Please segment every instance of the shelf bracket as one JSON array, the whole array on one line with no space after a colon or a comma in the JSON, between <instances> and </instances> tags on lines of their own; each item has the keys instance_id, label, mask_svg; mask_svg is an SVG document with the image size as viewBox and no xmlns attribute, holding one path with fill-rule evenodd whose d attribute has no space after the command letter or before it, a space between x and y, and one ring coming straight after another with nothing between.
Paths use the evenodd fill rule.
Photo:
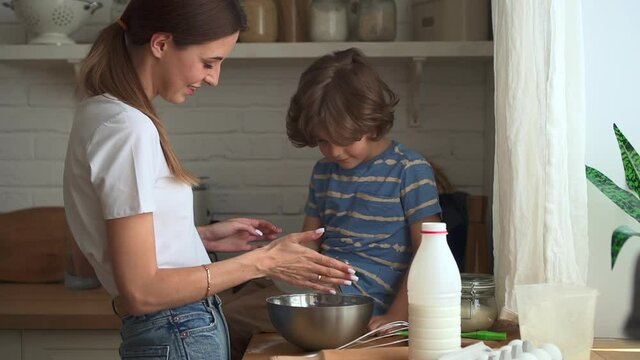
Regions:
<instances>
[{"instance_id":1,"label":"shelf bracket","mask_svg":"<svg viewBox=\"0 0 640 360\"><path fill-rule=\"evenodd\" d=\"M420 115L421 93L421 86L423 69L423 65L426 60L426 57L415 57L411 60L409 79L409 87L408 126L411 127L419 127L421 124Z\"/></svg>"},{"instance_id":2,"label":"shelf bracket","mask_svg":"<svg viewBox=\"0 0 640 360\"><path fill-rule=\"evenodd\" d=\"M78 75L80 70L81 64L81 60L72 59L68 59L67 62L71 65L73 66L76 77L76 79Z\"/></svg>"}]
</instances>

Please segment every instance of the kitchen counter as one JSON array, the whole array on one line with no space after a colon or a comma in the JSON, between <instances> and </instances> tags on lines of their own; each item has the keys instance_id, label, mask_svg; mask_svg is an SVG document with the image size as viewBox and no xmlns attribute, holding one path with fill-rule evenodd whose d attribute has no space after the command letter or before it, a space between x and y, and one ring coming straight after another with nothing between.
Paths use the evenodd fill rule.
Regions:
<instances>
[{"instance_id":1,"label":"kitchen counter","mask_svg":"<svg viewBox=\"0 0 640 360\"><path fill-rule=\"evenodd\" d=\"M118 330L120 326L119 318L113 313L109 296L103 288L88 290L68 290L61 284L16 284L0 283L0 330ZM243 360L266 360L275 355L287 355L292 356L304 354L302 350L286 342L279 334L257 334L252 340ZM640 358L640 342L614 339L595 339L591 360L628 360ZM406 347L376 351L371 348L365 355L366 360L389 359L391 355L406 359ZM113 345L116 356L119 337L117 331L106 333L108 338L105 342ZM74 332L70 338L75 340L74 345L79 346L87 341L82 340L77 345L79 337L86 335L96 336L96 333L82 333ZM103 351L105 346L98 347Z\"/></svg>"},{"instance_id":2,"label":"kitchen counter","mask_svg":"<svg viewBox=\"0 0 640 360\"><path fill-rule=\"evenodd\" d=\"M68 290L61 284L20 284L0 283L0 329L9 330L66 330L70 329L115 330L120 329L120 319L113 313L110 296L103 288L87 290Z\"/></svg>"}]
</instances>

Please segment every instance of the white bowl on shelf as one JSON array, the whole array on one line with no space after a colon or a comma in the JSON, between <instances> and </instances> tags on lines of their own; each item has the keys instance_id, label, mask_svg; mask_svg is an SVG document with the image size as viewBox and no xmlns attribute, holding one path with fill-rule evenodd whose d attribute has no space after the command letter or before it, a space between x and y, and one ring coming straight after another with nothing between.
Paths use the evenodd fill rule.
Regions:
<instances>
[{"instance_id":1,"label":"white bowl on shelf","mask_svg":"<svg viewBox=\"0 0 640 360\"><path fill-rule=\"evenodd\" d=\"M18 20L25 25L26 29L36 36L28 42L31 44L48 44L59 45L76 43L67 36L76 30L85 23L89 16L102 7L102 3L98 1L84 0L12 0L8 3L6 2L2 3L13 10Z\"/></svg>"}]
</instances>

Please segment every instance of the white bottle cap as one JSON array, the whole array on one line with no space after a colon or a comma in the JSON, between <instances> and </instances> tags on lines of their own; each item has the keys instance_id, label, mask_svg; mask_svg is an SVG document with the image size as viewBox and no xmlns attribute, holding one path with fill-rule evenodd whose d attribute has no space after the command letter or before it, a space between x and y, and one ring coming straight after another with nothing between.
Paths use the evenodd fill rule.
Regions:
<instances>
[{"instance_id":1,"label":"white bottle cap","mask_svg":"<svg viewBox=\"0 0 640 360\"><path fill-rule=\"evenodd\" d=\"M442 222L425 222L423 223L422 224L422 232L446 233L447 232L446 223Z\"/></svg>"}]
</instances>

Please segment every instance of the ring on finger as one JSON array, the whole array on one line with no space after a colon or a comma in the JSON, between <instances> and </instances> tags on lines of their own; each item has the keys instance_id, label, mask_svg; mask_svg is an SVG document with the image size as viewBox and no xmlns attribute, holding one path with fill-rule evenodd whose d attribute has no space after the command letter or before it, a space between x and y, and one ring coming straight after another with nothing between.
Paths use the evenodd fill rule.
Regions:
<instances>
[{"instance_id":1,"label":"ring on finger","mask_svg":"<svg viewBox=\"0 0 640 360\"><path fill-rule=\"evenodd\" d=\"M317 277L317 281L320 281L322 279L322 275L320 274L318 274Z\"/></svg>"}]
</instances>

